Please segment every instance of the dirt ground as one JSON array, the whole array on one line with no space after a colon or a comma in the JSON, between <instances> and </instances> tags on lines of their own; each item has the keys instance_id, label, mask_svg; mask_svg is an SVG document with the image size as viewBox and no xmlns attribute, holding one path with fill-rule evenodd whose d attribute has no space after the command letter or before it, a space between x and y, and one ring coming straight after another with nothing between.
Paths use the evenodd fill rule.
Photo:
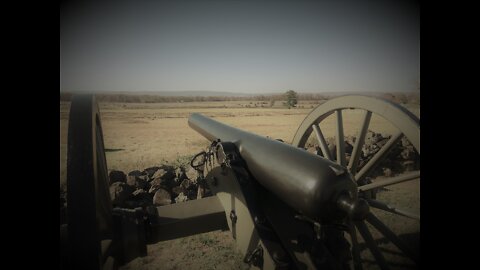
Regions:
<instances>
[{"instance_id":1,"label":"dirt ground","mask_svg":"<svg viewBox=\"0 0 480 270\"><path fill-rule=\"evenodd\" d=\"M108 168L127 172L137 169L141 170L151 166L178 162L184 160L205 149L210 143L187 125L188 115L194 112L199 112L222 122L260 135L291 142L298 127L305 117L317 104L310 102L300 102L299 108L289 109L277 106L273 107L254 107L255 102L244 101L232 102L199 102L143 104L127 103L101 103L100 108ZM242 256L236 248L229 231L218 231L164 242L148 246L148 257L138 258L121 269L248 269L242 262ZM401 205L419 214L420 185L418 180L389 187L387 191L379 193L379 198L396 205ZM411 219L395 217L387 213L374 211L377 215L396 231L413 242L418 241L420 223ZM64 186L66 179L66 154L69 102L60 102L60 184ZM412 264L405 261L392 244L386 243L378 233L373 232L381 249L394 268L413 268ZM344 129L346 135L355 135L360 127L362 112L357 110L346 110L344 114ZM386 134L392 134L395 128L380 117L373 116L369 129ZM324 120L320 126L326 137L333 137L335 130L335 120L333 116ZM365 248L361 255L369 269L375 269L376 265L367 263L374 259ZM420 116L420 105L406 105L415 115Z\"/></svg>"}]
</instances>

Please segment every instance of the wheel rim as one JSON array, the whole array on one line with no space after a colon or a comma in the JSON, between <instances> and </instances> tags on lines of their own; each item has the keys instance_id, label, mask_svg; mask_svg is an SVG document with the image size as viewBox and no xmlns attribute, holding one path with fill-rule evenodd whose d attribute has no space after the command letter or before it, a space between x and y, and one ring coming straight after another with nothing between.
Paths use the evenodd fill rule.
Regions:
<instances>
[{"instance_id":1,"label":"wheel rim","mask_svg":"<svg viewBox=\"0 0 480 270\"><path fill-rule=\"evenodd\" d=\"M108 184L108 174L104 148L103 136L98 106L93 95L77 95L72 98L69 121L68 138L67 173L67 189L68 253L69 266L74 269L101 269L107 258L108 243L111 243L112 235L112 207Z\"/></svg>"},{"instance_id":2,"label":"wheel rim","mask_svg":"<svg viewBox=\"0 0 480 270\"><path fill-rule=\"evenodd\" d=\"M420 216L408 211L402 210L374 198L367 196L369 191L377 190L384 187L418 179L421 171L415 171L398 176L369 183L364 181L369 175L385 158L388 154L404 136L405 136L420 155L420 119L405 108L392 102L379 98L355 95L356 96L345 96L329 100L315 108L304 120L299 127L292 141L293 146L305 148L309 136L314 136L323 157L336 162L345 167L351 172L358 185L359 197L366 200L371 208L407 218L420 220ZM346 220L349 230L350 240L352 247L353 264L355 269L362 269L362 259L360 254L357 230L373 256L376 263L383 269L389 269L391 265L387 262L366 223L379 232L403 253L414 262L418 263L418 255L382 221L372 212L363 220ZM359 169L359 163L365 141L365 137L368 132L372 115L378 115L398 129L378 151ZM343 110L358 109L364 112L349 161L346 160ZM331 152L321 128L319 124L331 115L335 115L335 145L336 151Z\"/></svg>"}]
</instances>

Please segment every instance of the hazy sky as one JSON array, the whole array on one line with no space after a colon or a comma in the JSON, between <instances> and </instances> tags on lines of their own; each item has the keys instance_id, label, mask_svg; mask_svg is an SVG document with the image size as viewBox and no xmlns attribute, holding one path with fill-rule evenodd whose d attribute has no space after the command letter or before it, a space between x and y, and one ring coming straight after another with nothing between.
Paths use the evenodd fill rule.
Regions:
<instances>
[{"instance_id":1,"label":"hazy sky","mask_svg":"<svg viewBox=\"0 0 480 270\"><path fill-rule=\"evenodd\" d=\"M60 45L60 67L61 91L183 91L202 90L253 93L277 92L292 89L302 92L341 91L411 91L417 88L420 75L420 28L418 3L406 1L356 1L340 4L335 1L176 1L101 1L63 4L61 10Z\"/></svg>"}]
</instances>

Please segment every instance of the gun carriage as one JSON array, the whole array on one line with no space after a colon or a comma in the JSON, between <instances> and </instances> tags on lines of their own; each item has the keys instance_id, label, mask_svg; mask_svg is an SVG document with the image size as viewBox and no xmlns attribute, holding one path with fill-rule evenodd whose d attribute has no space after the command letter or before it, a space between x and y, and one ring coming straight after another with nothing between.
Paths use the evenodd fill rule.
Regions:
<instances>
[{"instance_id":1,"label":"gun carriage","mask_svg":"<svg viewBox=\"0 0 480 270\"><path fill-rule=\"evenodd\" d=\"M230 230L240 250L245 256L244 262L261 269L363 269L360 253L359 234L381 269L389 269L390 265L370 233L372 227L379 231L405 255L418 265L419 255L372 212L371 208L379 209L409 218L420 219L418 215L392 207L376 199L376 191L387 186L420 178L418 170L383 180L372 182L367 177L404 136L420 154L420 136L419 119L400 105L378 98L362 96L346 96L333 99L318 106L304 119L290 144L264 137L229 126L197 113L192 114L188 120L189 126L212 143L210 147L195 157L190 164L201 173L205 182L215 196L164 206L131 209L113 208L108 189L108 179L100 114L94 96L80 95L72 98L68 136L67 179L67 224L60 225L62 265L69 269L113 269L147 253L147 244L215 230ZM372 114L380 115L398 129L375 155L360 167L359 162ZM351 109L361 110L365 113L347 163L342 112ZM336 114L335 147L334 152L328 146L319 124L331 114ZM305 150L308 138L315 135L320 153L315 155Z\"/></svg>"}]
</instances>

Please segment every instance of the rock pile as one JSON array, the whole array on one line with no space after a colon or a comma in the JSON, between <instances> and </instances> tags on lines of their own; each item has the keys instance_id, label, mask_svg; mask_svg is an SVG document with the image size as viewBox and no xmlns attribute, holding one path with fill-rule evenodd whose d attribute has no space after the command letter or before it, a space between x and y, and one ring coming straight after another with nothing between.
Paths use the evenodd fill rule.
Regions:
<instances>
[{"instance_id":1,"label":"rock pile","mask_svg":"<svg viewBox=\"0 0 480 270\"><path fill-rule=\"evenodd\" d=\"M127 208L146 207L152 205L161 206L211 196L212 194L205 182L196 170L190 166L182 166L161 165L147 168L142 171L138 170L130 171L127 175L123 171L115 170L109 171L109 190L113 206ZM380 176L390 177L407 171L418 170L420 166L420 158L413 146L404 136L392 149L385 158L370 174L368 178L374 178ZM368 130L358 166L359 171L387 142L391 136ZM345 144L346 160L348 164L354 146L356 137L352 136L345 136ZM66 190L61 187L60 192L61 223L66 221ZM326 138L329 149L334 159L336 159L336 148L334 138ZM322 155L320 146L310 144L307 148L308 151Z\"/></svg>"},{"instance_id":2,"label":"rock pile","mask_svg":"<svg viewBox=\"0 0 480 270\"><path fill-rule=\"evenodd\" d=\"M381 163L371 172L370 177L373 178L380 176L390 177L407 171L418 170L420 167L420 159L419 155L407 138L403 137L392 149ZM365 142L362 148L358 169L359 171L387 142L392 136L374 132L369 130L366 135ZM355 143L356 137L354 136L345 136L345 143L346 161L349 162ZM327 143L333 159L336 159L336 147L334 138L326 138ZM306 149L317 154L322 155L319 145L311 145Z\"/></svg>"},{"instance_id":3,"label":"rock pile","mask_svg":"<svg viewBox=\"0 0 480 270\"><path fill-rule=\"evenodd\" d=\"M151 205L159 206L182 202L197 199L212 195L204 185L197 171L189 166L187 170L184 166L175 167L168 165L161 165L147 168L142 171L136 170L130 172L126 175L123 171L111 170L109 174L110 190L110 194L113 206L126 208L145 207Z\"/></svg>"}]
</instances>

